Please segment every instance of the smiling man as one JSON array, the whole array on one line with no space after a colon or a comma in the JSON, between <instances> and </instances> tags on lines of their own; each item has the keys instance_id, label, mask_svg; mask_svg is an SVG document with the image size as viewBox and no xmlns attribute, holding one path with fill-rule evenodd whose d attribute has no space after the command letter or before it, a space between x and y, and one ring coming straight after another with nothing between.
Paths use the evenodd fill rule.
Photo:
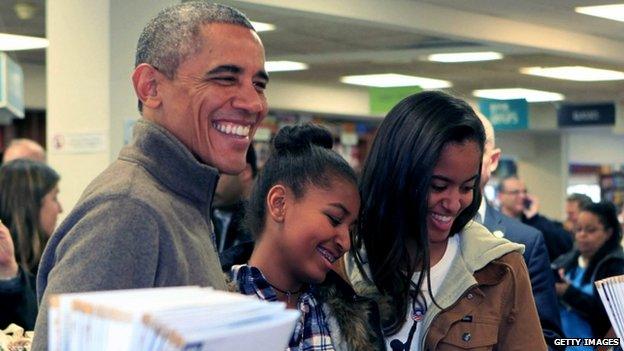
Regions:
<instances>
[{"instance_id":1,"label":"smiling man","mask_svg":"<svg viewBox=\"0 0 624 351\"><path fill-rule=\"evenodd\" d=\"M261 42L247 18L233 8L201 2L187 2L163 10L145 28L139 39L132 80L143 118L135 125L133 142L121 151L118 159L90 184L73 210L51 238L40 263L37 287L41 307L37 322L34 350L46 350L48 298L53 294L70 292L189 285L211 286L217 289L226 289L214 243L210 214L213 193L220 173L237 174L245 168L246 151L258 125L268 112L264 93L268 80L264 67L264 50Z\"/></svg>"}]
</instances>

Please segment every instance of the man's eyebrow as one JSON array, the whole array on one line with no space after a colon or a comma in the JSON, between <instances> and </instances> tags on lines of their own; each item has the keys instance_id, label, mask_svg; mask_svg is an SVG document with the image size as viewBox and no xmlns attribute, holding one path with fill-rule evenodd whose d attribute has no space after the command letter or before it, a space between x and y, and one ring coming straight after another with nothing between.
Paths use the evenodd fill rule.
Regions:
<instances>
[{"instance_id":1,"label":"man's eyebrow","mask_svg":"<svg viewBox=\"0 0 624 351\"><path fill-rule=\"evenodd\" d=\"M242 72L242 68L238 66L234 65L220 65L207 72L206 76L207 75L211 75L223 73L230 73L239 74Z\"/></svg>"},{"instance_id":2,"label":"man's eyebrow","mask_svg":"<svg viewBox=\"0 0 624 351\"><path fill-rule=\"evenodd\" d=\"M244 71L240 66L234 65L220 65L207 72L205 76L209 76L217 74L224 73L240 74ZM260 70L254 75L268 82L269 78L268 73L264 70Z\"/></svg>"},{"instance_id":3,"label":"man's eyebrow","mask_svg":"<svg viewBox=\"0 0 624 351\"><path fill-rule=\"evenodd\" d=\"M255 76L260 78L266 81L267 82L269 81L269 77L268 73L264 70L259 70L255 75Z\"/></svg>"}]
</instances>

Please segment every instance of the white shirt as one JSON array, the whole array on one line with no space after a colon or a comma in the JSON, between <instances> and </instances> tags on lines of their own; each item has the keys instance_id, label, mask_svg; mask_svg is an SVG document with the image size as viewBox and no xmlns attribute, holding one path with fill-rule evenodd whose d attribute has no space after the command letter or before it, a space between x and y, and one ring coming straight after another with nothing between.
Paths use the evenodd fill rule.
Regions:
<instances>
[{"instance_id":1,"label":"white shirt","mask_svg":"<svg viewBox=\"0 0 624 351\"><path fill-rule=\"evenodd\" d=\"M432 295L436 297L442 283L450 270L452 263L459 251L460 241L459 235L457 234L449 238L445 252L441 260L430 268L430 275ZM386 342L387 350L392 350L390 343L396 339L404 343L408 340L410 330L414 323L412 316L413 309L412 306L412 299L409 300L407 314L407 319L401 330L396 334L386 338ZM423 332L422 327L422 321L417 324L416 330L412 339L410 350L420 350L420 340ZM427 284L426 277L421 288L422 294L425 298L426 310L431 304L431 300ZM416 284L420 276L420 272L415 272L411 280Z\"/></svg>"}]
</instances>

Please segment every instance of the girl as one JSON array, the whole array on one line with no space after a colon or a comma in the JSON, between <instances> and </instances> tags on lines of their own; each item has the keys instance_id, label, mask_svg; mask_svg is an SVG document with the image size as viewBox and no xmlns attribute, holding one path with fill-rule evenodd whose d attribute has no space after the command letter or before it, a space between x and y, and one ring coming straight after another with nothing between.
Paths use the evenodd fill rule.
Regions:
<instances>
[{"instance_id":1,"label":"girl","mask_svg":"<svg viewBox=\"0 0 624 351\"><path fill-rule=\"evenodd\" d=\"M359 225L353 236L354 246L346 261L347 272L357 291L374 298L379 302L388 349L397 350L497 349L502 350L546 350L532 295L527 271L521 255L522 246L495 237L482 226L472 221L480 202L479 179L485 138L482 124L471 108L463 101L440 92L423 92L406 98L391 110L381 124L364 167L360 187L362 202Z\"/></svg>"},{"instance_id":2,"label":"girl","mask_svg":"<svg viewBox=\"0 0 624 351\"><path fill-rule=\"evenodd\" d=\"M297 308L302 314L289 343L288 350L374 350L384 348L375 304L368 299L357 297L349 285L332 271L333 264L350 248L349 230L356 220L360 205L355 174L345 160L331 150L333 142L330 133L313 125L283 127L275 137L271 154L253 188L246 216L247 223L257 242L247 264L232 266L231 277L241 293L272 301L284 301L289 308Z\"/></svg>"},{"instance_id":3,"label":"girl","mask_svg":"<svg viewBox=\"0 0 624 351\"><path fill-rule=\"evenodd\" d=\"M564 332L567 337L582 338L603 338L611 326L607 314L594 285L595 281L609 277L624 274L624 253L620 244L622 233L617 217L615 205L607 202L589 204L580 210L575 229L576 248L554 261L553 266L560 271L561 281L554 284L562 306L560 310Z\"/></svg>"},{"instance_id":4,"label":"girl","mask_svg":"<svg viewBox=\"0 0 624 351\"><path fill-rule=\"evenodd\" d=\"M0 219L4 225L0 225L0 330L14 322L27 330L33 330L37 313L37 305L35 289L35 278L40 258L44 248L56 225L58 214L63 211L57 199L59 176L53 169L43 163L26 159L17 159L0 166Z\"/></svg>"}]
</instances>

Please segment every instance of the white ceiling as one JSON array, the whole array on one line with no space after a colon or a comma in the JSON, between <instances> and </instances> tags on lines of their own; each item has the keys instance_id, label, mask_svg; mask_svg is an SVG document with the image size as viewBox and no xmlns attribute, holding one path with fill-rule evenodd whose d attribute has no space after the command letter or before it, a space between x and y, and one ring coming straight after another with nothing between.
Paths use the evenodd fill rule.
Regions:
<instances>
[{"instance_id":1,"label":"white ceiling","mask_svg":"<svg viewBox=\"0 0 624 351\"><path fill-rule=\"evenodd\" d=\"M252 20L274 23L278 30L261 33L268 59L291 59L310 63L310 71L273 73L274 77L287 80L308 81L325 84L339 84L340 76L350 74L379 73L395 72L449 80L453 82L455 93L467 95L474 89L505 87L521 87L556 91L565 94L569 101L600 101L623 98L624 82L605 82L583 83L527 76L518 73L519 67L558 65L585 65L624 71L624 23L600 19L574 13L574 7L609 3L609 1L549 0L390 0L223 0L223 2L241 8ZM16 2L25 0L0 0L0 30L12 33L45 36L45 0L27 0L38 10L32 20L18 20L12 10ZM428 53L462 51L467 49L496 50L506 53L504 60L476 63L446 64L422 61L422 57ZM45 50L37 50L13 55L21 62L45 64Z\"/></svg>"}]
</instances>

